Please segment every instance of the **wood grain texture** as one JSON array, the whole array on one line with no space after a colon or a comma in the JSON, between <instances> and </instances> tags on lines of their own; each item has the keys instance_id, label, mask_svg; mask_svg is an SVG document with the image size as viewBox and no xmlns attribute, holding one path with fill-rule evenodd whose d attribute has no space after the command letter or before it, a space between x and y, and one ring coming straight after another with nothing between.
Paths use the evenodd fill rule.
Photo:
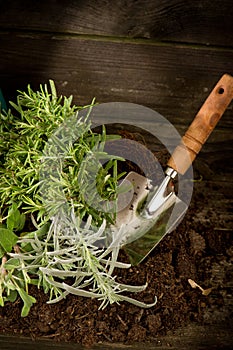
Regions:
<instances>
[{"instance_id":1,"label":"wood grain texture","mask_svg":"<svg viewBox=\"0 0 233 350\"><path fill-rule=\"evenodd\" d=\"M13 96L18 88L23 89L30 82L35 88L41 83L48 82L48 79L54 79L58 86L58 91L64 95L74 95L74 103L89 104L94 96L100 102L125 101L144 105L155 109L176 125L188 125L208 94L223 73L233 74L233 50L215 50L211 48L200 49L178 45L169 45L128 43L82 39L75 37L45 34L34 34L0 33L0 40L1 44L0 51L0 70L2 89L4 88L6 97ZM232 125L232 103L218 127L227 133ZM226 135L219 135L220 139Z\"/></svg>"},{"instance_id":2,"label":"wood grain texture","mask_svg":"<svg viewBox=\"0 0 233 350\"><path fill-rule=\"evenodd\" d=\"M210 45L233 46L233 24L232 20L233 16L233 8L231 0L225 0L221 1L215 0L146 0L118 0L114 1L102 0L67 0L66 2L59 0L43 0L39 2L28 0L24 0L23 3L16 0L9 1L0 1L0 28L13 30L15 29L67 33L129 37L144 38L162 41L171 41L191 43L200 43L206 45Z\"/></svg>"},{"instance_id":3,"label":"wood grain texture","mask_svg":"<svg viewBox=\"0 0 233 350\"><path fill-rule=\"evenodd\" d=\"M180 144L176 148L168 162L168 166L175 170L179 173L183 175L188 169L193 162L217 124L231 102L233 98L233 77L227 74L224 74L214 88L201 107L182 139Z\"/></svg>"},{"instance_id":4,"label":"wood grain texture","mask_svg":"<svg viewBox=\"0 0 233 350\"><path fill-rule=\"evenodd\" d=\"M157 349L158 350L193 350L200 349L204 350L215 349L223 349L228 350L232 349L232 329L225 328L219 324L213 325L199 326L192 324L177 330L163 337L158 337L154 343L146 343L146 349L151 350ZM17 350L31 350L32 348L36 350L52 350L56 349L61 350L85 350L86 348L79 344L72 343L56 342L42 338L34 340L24 337L19 337L3 335L0 335L0 345L2 350L12 350L17 348ZM90 350L120 350L118 349L127 350L145 350L145 343L128 344L114 343L102 343L91 347Z\"/></svg>"}]
</instances>

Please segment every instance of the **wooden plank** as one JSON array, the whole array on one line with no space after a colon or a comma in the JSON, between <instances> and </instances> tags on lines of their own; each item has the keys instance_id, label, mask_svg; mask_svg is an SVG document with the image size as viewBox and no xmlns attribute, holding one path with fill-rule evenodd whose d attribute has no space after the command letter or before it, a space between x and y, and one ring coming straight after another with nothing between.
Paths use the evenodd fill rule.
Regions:
<instances>
[{"instance_id":1,"label":"wooden plank","mask_svg":"<svg viewBox=\"0 0 233 350\"><path fill-rule=\"evenodd\" d=\"M147 1L141 0L136 1L132 0L103 1L99 0L74 1L68 0L65 3L58 0L43 0L38 3L34 1L25 0L23 4L17 0L1 1L0 8L0 29L15 29L67 33L74 33L94 35L101 35L144 38L165 41L171 41L193 43L201 43L205 45L223 45L232 47L233 27L232 21L233 15L232 0L225 0L221 1L215 0L198 0L194 1L190 0L151 0Z\"/></svg>"},{"instance_id":2,"label":"wooden plank","mask_svg":"<svg viewBox=\"0 0 233 350\"><path fill-rule=\"evenodd\" d=\"M210 91L221 76L226 72L233 74L233 50L216 50L209 48L202 49L177 45L143 44L81 39L77 37L43 34L35 34L0 33L0 40L1 44L0 65L1 87L7 99L14 96L16 89L25 89L29 82L37 89L40 83L48 82L48 79L53 79L57 84L59 92L68 96L72 93L75 103L84 104L90 103L94 96L98 102L126 101L139 104L155 109L180 128L186 128ZM232 139L232 103L213 134L216 141L226 138Z\"/></svg>"},{"instance_id":3,"label":"wooden plank","mask_svg":"<svg viewBox=\"0 0 233 350\"><path fill-rule=\"evenodd\" d=\"M232 329L222 326L218 324L214 325L198 326L194 324L191 324L181 329L181 328L163 337L156 337L157 339L152 343L120 344L122 343L102 343L91 347L90 350L120 350L118 349L127 350L142 350L146 348L149 350L159 349L157 350L188 350L186 349L193 350L200 349L204 350L215 349L223 349L228 350L232 349ZM0 344L1 350L12 350L17 348L17 350L32 350L30 349L41 350L45 349L48 350L61 349L68 350L84 350L85 348L79 344L72 343L54 342L50 340L42 339L33 340L29 338L24 337L0 335Z\"/></svg>"}]
</instances>

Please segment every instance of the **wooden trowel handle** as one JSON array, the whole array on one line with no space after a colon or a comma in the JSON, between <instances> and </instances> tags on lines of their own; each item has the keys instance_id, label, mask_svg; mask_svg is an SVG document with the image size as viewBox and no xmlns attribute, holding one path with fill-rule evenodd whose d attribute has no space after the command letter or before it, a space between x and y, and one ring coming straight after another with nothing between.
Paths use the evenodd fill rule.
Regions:
<instances>
[{"instance_id":1,"label":"wooden trowel handle","mask_svg":"<svg viewBox=\"0 0 233 350\"><path fill-rule=\"evenodd\" d=\"M233 98L233 77L225 73L218 82L204 103L182 139L180 144L176 148L171 157L167 165L181 174L185 173L192 163L218 122Z\"/></svg>"}]
</instances>

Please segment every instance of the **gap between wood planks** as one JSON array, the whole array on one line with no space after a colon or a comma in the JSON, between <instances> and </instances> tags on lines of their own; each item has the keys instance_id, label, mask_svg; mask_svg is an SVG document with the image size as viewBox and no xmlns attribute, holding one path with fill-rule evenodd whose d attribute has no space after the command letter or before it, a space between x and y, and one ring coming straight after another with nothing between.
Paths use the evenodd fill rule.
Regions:
<instances>
[{"instance_id":1,"label":"gap between wood planks","mask_svg":"<svg viewBox=\"0 0 233 350\"><path fill-rule=\"evenodd\" d=\"M87 34L77 33L66 31L61 32L57 31L56 32L44 30L34 30L18 29L0 28L0 34L13 34L18 35L24 37L38 37L44 36L53 38L58 40L61 39L72 39L96 41L105 42L135 44L168 47L172 46L182 48L188 48L200 50L205 50L222 51L233 52L233 47L229 46L216 45L210 44L204 44L196 42L175 41L169 40L148 39L144 38L133 38L121 36L103 35L91 34Z\"/></svg>"}]
</instances>

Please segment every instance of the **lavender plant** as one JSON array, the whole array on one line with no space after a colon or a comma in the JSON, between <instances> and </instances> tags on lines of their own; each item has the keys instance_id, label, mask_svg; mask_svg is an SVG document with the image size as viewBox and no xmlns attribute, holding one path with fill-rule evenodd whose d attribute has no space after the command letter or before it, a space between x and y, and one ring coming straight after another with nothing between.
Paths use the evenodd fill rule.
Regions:
<instances>
[{"instance_id":1,"label":"lavender plant","mask_svg":"<svg viewBox=\"0 0 233 350\"><path fill-rule=\"evenodd\" d=\"M121 238L121 232L111 237L111 242L106 249L101 247L106 237L106 220L103 221L100 227L93 227L91 215L83 228L80 224L80 220L75 214L73 207L69 218L60 213L56 215L51 219L51 223L48 230L46 230L46 235L41 237L37 232L30 233L19 239L18 243L22 249L19 253L9 253L11 258L8 263L12 261L18 261L20 270L38 277L34 281L38 286L42 286L45 292L50 292L50 298L49 303L57 302L71 293L80 296L95 298L102 301L100 308L106 307L108 303L113 303L125 300L141 307L149 307L155 304L148 305L122 294L124 292L136 292L143 291L147 285L139 286L133 286L122 284L117 281L117 276L113 274L115 268L129 268L130 264L123 263L118 261L119 245L119 241ZM69 276L72 280L72 284L68 284L66 281Z\"/></svg>"}]
</instances>

